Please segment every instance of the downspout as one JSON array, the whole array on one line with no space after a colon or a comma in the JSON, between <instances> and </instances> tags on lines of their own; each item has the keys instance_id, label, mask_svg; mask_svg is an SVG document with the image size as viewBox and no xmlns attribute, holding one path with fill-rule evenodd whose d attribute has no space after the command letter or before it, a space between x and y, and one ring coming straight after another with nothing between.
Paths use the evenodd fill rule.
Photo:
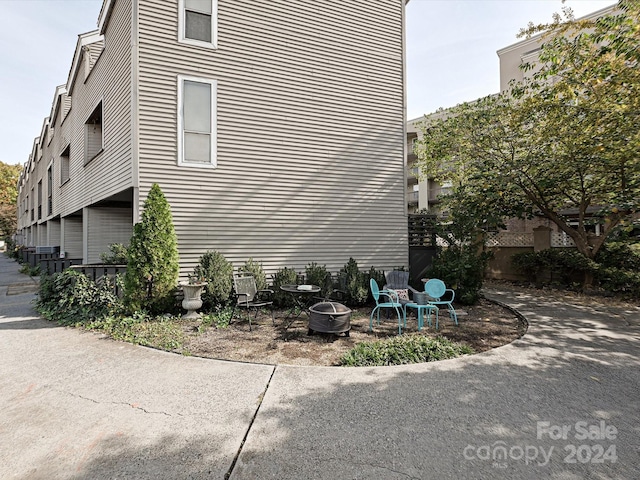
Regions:
<instances>
[{"instance_id":1,"label":"downspout","mask_svg":"<svg viewBox=\"0 0 640 480\"><path fill-rule=\"evenodd\" d=\"M139 186L139 136L139 61L139 0L132 0L131 37L131 170L133 193L132 206L133 220L133 224L140 222Z\"/></svg>"}]
</instances>

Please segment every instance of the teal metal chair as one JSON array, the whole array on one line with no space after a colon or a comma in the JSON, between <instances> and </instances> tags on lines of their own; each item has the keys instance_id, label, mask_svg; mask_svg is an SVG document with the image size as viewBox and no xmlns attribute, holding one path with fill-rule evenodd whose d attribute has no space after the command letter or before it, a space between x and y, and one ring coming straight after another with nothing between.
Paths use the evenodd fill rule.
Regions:
<instances>
[{"instance_id":1,"label":"teal metal chair","mask_svg":"<svg viewBox=\"0 0 640 480\"><path fill-rule=\"evenodd\" d=\"M369 331L372 331L373 325L373 317L377 312L377 324L380 325L380 308L394 308L398 317L398 326L399 334L401 334L403 323L406 328L406 318L404 314L403 304L399 300L397 292L393 290L380 290L377 283L374 279L370 279L370 286L371 292L376 304L370 315L370 326ZM402 311L404 315L400 315Z\"/></svg>"},{"instance_id":2,"label":"teal metal chair","mask_svg":"<svg viewBox=\"0 0 640 480\"><path fill-rule=\"evenodd\" d=\"M455 323L455 325L458 325L457 315L452 304L455 298L455 293L453 289L447 289L445 283L439 279L431 279L426 282L424 287L425 291L430 298L428 300L428 304L436 306L436 329L438 329L439 311L440 306L446 306L448 310L449 316Z\"/></svg>"}]
</instances>

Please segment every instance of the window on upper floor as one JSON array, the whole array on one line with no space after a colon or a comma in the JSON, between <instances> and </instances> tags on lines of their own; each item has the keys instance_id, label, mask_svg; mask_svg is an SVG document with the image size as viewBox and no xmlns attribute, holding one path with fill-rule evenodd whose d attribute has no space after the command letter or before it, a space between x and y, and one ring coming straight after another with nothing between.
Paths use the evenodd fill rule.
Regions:
<instances>
[{"instance_id":1,"label":"window on upper floor","mask_svg":"<svg viewBox=\"0 0 640 480\"><path fill-rule=\"evenodd\" d=\"M70 178L69 173L70 151L70 147L68 144L67 146L60 155L60 183L61 185L67 182Z\"/></svg>"},{"instance_id":2,"label":"window on upper floor","mask_svg":"<svg viewBox=\"0 0 640 480\"><path fill-rule=\"evenodd\" d=\"M217 0L179 0L179 40L182 42L209 48L217 48Z\"/></svg>"},{"instance_id":3,"label":"window on upper floor","mask_svg":"<svg viewBox=\"0 0 640 480\"><path fill-rule=\"evenodd\" d=\"M37 212L37 218L38 220L42 219L42 194L43 196L42 187L42 181L41 179L38 183L37 188L38 201Z\"/></svg>"},{"instance_id":4,"label":"window on upper floor","mask_svg":"<svg viewBox=\"0 0 640 480\"><path fill-rule=\"evenodd\" d=\"M178 165L205 168L216 168L216 80L178 76Z\"/></svg>"},{"instance_id":5,"label":"window on upper floor","mask_svg":"<svg viewBox=\"0 0 640 480\"><path fill-rule=\"evenodd\" d=\"M102 152L103 146L103 120L102 101L96 107L85 123L85 165Z\"/></svg>"},{"instance_id":6,"label":"window on upper floor","mask_svg":"<svg viewBox=\"0 0 640 480\"><path fill-rule=\"evenodd\" d=\"M47 216L51 216L53 213L53 202L52 198L53 188L53 161L49 166L47 170Z\"/></svg>"}]
</instances>

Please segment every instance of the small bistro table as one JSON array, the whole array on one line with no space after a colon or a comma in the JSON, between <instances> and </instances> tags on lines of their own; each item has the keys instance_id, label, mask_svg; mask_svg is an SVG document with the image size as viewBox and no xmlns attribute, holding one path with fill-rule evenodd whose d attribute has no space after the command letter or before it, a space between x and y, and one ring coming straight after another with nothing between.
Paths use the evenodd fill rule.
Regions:
<instances>
[{"instance_id":1,"label":"small bistro table","mask_svg":"<svg viewBox=\"0 0 640 480\"><path fill-rule=\"evenodd\" d=\"M280 289L289 294L293 301L295 306L290 310L285 319L285 322L291 318L291 320L285 328L285 330L289 328L294 321L300 316L303 311L309 317L308 307L312 306L313 300L313 294L317 294L321 291L321 287L314 285L292 285L288 284L286 285L281 285ZM295 310L299 310L297 314Z\"/></svg>"},{"instance_id":2,"label":"small bistro table","mask_svg":"<svg viewBox=\"0 0 640 480\"><path fill-rule=\"evenodd\" d=\"M419 332L423 327L424 323L423 313L426 309L427 317L428 326L432 326L431 319L431 313L436 311L438 307L433 305L427 304L419 304L411 302L404 304L405 316L406 320L406 308L414 308L417 310L418 324L418 328ZM438 329L438 320L436 314L436 329Z\"/></svg>"}]
</instances>

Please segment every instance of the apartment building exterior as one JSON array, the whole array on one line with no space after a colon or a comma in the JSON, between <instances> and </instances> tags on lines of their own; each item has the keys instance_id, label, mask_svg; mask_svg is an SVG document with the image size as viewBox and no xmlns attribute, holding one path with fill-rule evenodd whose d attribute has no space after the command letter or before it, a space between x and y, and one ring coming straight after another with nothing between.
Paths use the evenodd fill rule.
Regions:
<instances>
[{"instance_id":1,"label":"apartment building exterior","mask_svg":"<svg viewBox=\"0 0 640 480\"><path fill-rule=\"evenodd\" d=\"M152 183L159 183L171 206L180 250L181 275L187 275L207 250L218 250L238 267L250 257L262 262L267 272L283 267L302 268L312 260L337 271L352 256L362 264L385 268L407 264L407 224L404 185L405 130L404 53L404 0L345 0L300 0L296 2L248 0L104 0L96 30L79 36L67 83L56 88L50 113L36 139L19 184L18 239L26 246L59 246L64 255L95 264L111 243L127 243Z\"/></svg>"},{"instance_id":2,"label":"apartment building exterior","mask_svg":"<svg viewBox=\"0 0 640 480\"><path fill-rule=\"evenodd\" d=\"M435 214L442 214L437 196L449 192L447 185L440 185L427 175L414 176L419 173L414 165L418 158L413 151L413 142L422 135L419 125L424 121L424 117L407 121L407 157L406 162L408 174L407 179L407 207L409 212L428 211ZM544 34L538 34L505 47L497 51L499 59L500 91L507 90L511 81L521 81L539 71L535 66L542 45L544 41ZM530 219L509 219L506 226L510 232L530 232L538 226L555 227L549 220L541 218ZM581 17L585 19L594 19L613 11L617 7L613 5ZM448 113L446 109L426 115L430 118L440 118ZM533 64L534 68L525 72L519 68L524 62ZM595 225L594 229L598 232L599 226ZM570 239L565 239L568 243Z\"/></svg>"}]
</instances>

